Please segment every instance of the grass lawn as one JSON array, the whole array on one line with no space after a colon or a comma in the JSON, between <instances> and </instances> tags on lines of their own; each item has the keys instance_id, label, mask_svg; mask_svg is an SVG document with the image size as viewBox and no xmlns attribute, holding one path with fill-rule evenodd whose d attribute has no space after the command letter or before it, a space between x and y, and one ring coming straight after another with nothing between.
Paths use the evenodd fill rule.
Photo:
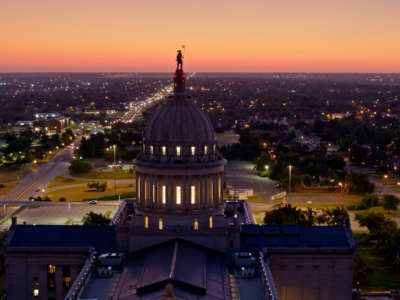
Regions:
<instances>
[{"instance_id":1,"label":"grass lawn","mask_svg":"<svg viewBox=\"0 0 400 300\"><path fill-rule=\"evenodd\" d=\"M78 180L66 177L60 176L56 176L47 186L48 188L52 188L61 186L79 184L86 183L90 183L94 181L89 180Z\"/></svg>"},{"instance_id":2,"label":"grass lawn","mask_svg":"<svg viewBox=\"0 0 400 300\"><path fill-rule=\"evenodd\" d=\"M121 194L121 200L134 197L135 188L134 186L130 187L129 184L117 184L117 190L116 188L117 196L115 199L114 195L114 185L108 185L106 191L102 192L98 192L90 190L87 186L83 186L73 187L52 192L47 193L46 195L54 201L58 201L59 198L64 197L68 200L66 201L74 202L94 200L114 200L118 199L118 195Z\"/></svg>"},{"instance_id":3,"label":"grass lawn","mask_svg":"<svg viewBox=\"0 0 400 300\"><path fill-rule=\"evenodd\" d=\"M116 175L116 179L135 179L135 173L123 172L119 171L113 172L106 172L92 171L92 172L74 175L76 177L86 178L97 179L114 179L114 175Z\"/></svg>"},{"instance_id":4,"label":"grass lawn","mask_svg":"<svg viewBox=\"0 0 400 300\"><path fill-rule=\"evenodd\" d=\"M0 188L0 196L4 196L5 195L9 192L16 186L20 183L18 182L13 182L11 183L5 184L5 186Z\"/></svg>"},{"instance_id":5,"label":"grass lawn","mask_svg":"<svg viewBox=\"0 0 400 300\"><path fill-rule=\"evenodd\" d=\"M390 211L390 213L387 212L389 211L384 210L382 206L375 206L377 207L372 207L368 209L364 210L351 210L351 212L353 212L356 214L364 215L372 212L377 213L381 213L387 217L391 218L396 217L400 217L400 210L398 209L395 211Z\"/></svg>"},{"instance_id":6,"label":"grass lawn","mask_svg":"<svg viewBox=\"0 0 400 300\"><path fill-rule=\"evenodd\" d=\"M372 248L360 242L363 232L359 231L353 231L354 238L357 244L357 249L361 259L363 260L370 270L367 282L360 282L360 286L362 290L376 291L380 291L396 289L400 289L400 272L394 272L390 266L385 265L383 259L374 253Z\"/></svg>"},{"instance_id":7,"label":"grass lawn","mask_svg":"<svg viewBox=\"0 0 400 300\"><path fill-rule=\"evenodd\" d=\"M21 166L21 167L12 166L10 167L4 168L0 168L0 183L6 183L12 181L19 180L23 177L35 169L33 168L25 167Z\"/></svg>"}]
</instances>

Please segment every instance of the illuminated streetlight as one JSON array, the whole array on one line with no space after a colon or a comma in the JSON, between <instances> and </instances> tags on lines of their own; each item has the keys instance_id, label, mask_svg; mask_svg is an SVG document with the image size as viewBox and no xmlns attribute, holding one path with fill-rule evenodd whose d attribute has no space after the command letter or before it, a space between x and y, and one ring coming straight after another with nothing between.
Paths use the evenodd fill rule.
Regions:
<instances>
[{"instance_id":1,"label":"illuminated streetlight","mask_svg":"<svg viewBox=\"0 0 400 300\"><path fill-rule=\"evenodd\" d=\"M292 170L293 166L291 165L288 166L289 170L289 193L291 193L291 182Z\"/></svg>"},{"instance_id":2,"label":"illuminated streetlight","mask_svg":"<svg viewBox=\"0 0 400 300\"><path fill-rule=\"evenodd\" d=\"M267 165L265 165L265 170L269 170L269 166Z\"/></svg>"}]
</instances>

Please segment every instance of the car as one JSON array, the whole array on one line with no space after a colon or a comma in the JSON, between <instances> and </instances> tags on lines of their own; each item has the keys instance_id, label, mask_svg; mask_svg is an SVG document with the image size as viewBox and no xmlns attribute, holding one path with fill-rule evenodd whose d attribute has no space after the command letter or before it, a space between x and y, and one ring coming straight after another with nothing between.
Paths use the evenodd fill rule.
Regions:
<instances>
[{"instance_id":1,"label":"car","mask_svg":"<svg viewBox=\"0 0 400 300\"><path fill-rule=\"evenodd\" d=\"M92 200L88 202L90 205L94 205L98 203L97 202L96 200Z\"/></svg>"},{"instance_id":2,"label":"car","mask_svg":"<svg viewBox=\"0 0 400 300\"><path fill-rule=\"evenodd\" d=\"M278 189L279 188L281 188L281 184L277 183L279 184L275 184L274 187Z\"/></svg>"}]
</instances>

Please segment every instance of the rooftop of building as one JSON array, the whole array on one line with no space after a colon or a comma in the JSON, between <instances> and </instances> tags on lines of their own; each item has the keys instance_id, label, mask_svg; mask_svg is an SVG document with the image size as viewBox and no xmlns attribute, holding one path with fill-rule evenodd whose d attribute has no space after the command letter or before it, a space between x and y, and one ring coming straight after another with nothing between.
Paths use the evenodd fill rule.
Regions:
<instances>
[{"instance_id":1,"label":"rooftop of building","mask_svg":"<svg viewBox=\"0 0 400 300\"><path fill-rule=\"evenodd\" d=\"M14 225L11 229L4 246L8 249L44 248L49 249L54 248L94 248L99 251L108 251L116 248L116 232L114 226L81 226L59 225Z\"/></svg>"},{"instance_id":2,"label":"rooftop of building","mask_svg":"<svg viewBox=\"0 0 400 300\"><path fill-rule=\"evenodd\" d=\"M250 251L261 251L267 248L269 252L276 250L280 251L289 250L317 250L348 251L354 248L352 237L348 228L341 226L310 226L288 225L258 225L248 224L241 227L241 248Z\"/></svg>"}]
</instances>

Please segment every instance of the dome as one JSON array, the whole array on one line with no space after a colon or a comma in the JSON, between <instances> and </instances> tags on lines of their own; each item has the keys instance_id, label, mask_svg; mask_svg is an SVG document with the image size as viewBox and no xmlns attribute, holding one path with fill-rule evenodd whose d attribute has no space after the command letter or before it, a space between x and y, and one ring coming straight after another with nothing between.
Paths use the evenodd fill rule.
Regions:
<instances>
[{"instance_id":1,"label":"dome","mask_svg":"<svg viewBox=\"0 0 400 300\"><path fill-rule=\"evenodd\" d=\"M198 145L212 145L215 143L215 139L213 127L207 115L204 113L188 99L180 100L171 99L159 109L158 109L150 120L145 131L145 137L144 141L146 145L176 145L178 144L183 146Z\"/></svg>"}]
</instances>

